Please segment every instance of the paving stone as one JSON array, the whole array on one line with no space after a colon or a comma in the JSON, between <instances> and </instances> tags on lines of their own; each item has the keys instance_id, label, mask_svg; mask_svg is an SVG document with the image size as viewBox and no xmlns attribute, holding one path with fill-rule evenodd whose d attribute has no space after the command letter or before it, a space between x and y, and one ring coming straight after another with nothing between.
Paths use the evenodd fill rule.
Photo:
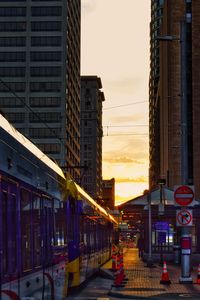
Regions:
<instances>
[{"instance_id":1,"label":"paving stone","mask_svg":"<svg viewBox=\"0 0 200 300\"><path fill-rule=\"evenodd\" d=\"M196 284L197 272L195 267L192 272L193 283L188 283L184 284L179 282L179 278L181 275L181 270L180 266L169 264L167 264L167 269L171 283L168 285L164 284L160 284L160 280L162 275L163 269L158 263L154 268L148 268L145 263L138 256L138 250L135 248L128 248L124 255L124 267L125 275L128 280L124 287L119 288L113 286L109 294L109 295L126 297L131 296L151 297L152 296L163 296L163 299L169 299L179 294L180 300L182 296L182 298L195 299L200 298L200 285Z\"/></svg>"}]
</instances>

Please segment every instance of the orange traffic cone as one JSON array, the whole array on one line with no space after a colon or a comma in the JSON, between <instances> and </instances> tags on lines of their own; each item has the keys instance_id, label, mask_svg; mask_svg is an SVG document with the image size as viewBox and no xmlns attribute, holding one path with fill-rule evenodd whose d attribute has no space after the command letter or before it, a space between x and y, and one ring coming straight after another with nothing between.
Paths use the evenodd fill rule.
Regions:
<instances>
[{"instance_id":1,"label":"orange traffic cone","mask_svg":"<svg viewBox=\"0 0 200 300\"><path fill-rule=\"evenodd\" d=\"M117 267L117 262L116 264L117 256L117 247L114 245L113 244L112 251L112 271L116 271Z\"/></svg>"},{"instance_id":2,"label":"orange traffic cone","mask_svg":"<svg viewBox=\"0 0 200 300\"><path fill-rule=\"evenodd\" d=\"M169 278L169 275L168 275L166 262L164 260L163 267L163 271L160 282L162 284L170 284L171 282Z\"/></svg>"},{"instance_id":3,"label":"orange traffic cone","mask_svg":"<svg viewBox=\"0 0 200 300\"><path fill-rule=\"evenodd\" d=\"M122 281L120 269L120 262L121 264L120 259L120 254L118 254L117 257L117 265L115 275L114 285L112 286L117 287L121 287L122 285L121 286Z\"/></svg>"},{"instance_id":4,"label":"orange traffic cone","mask_svg":"<svg viewBox=\"0 0 200 300\"><path fill-rule=\"evenodd\" d=\"M200 284L200 264L198 265L197 278L197 284Z\"/></svg>"}]
</instances>

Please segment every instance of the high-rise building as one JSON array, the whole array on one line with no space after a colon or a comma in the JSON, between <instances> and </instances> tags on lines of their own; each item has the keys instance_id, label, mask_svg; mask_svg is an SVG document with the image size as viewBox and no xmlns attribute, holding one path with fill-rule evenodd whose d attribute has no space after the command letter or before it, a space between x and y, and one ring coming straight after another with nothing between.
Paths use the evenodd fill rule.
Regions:
<instances>
[{"instance_id":1,"label":"high-rise building","mask_svg":"<svg viewBox=\"0 0 200 300\"><path fill-rule=\"evenodd\" d=\"M103 206L109 208L110 210L114 210L115 202L115 178L113 178L111 179L103 180L102 185L103 190L102 188L103 193L102 194L103 202Z\"/></svg>"},{"instance_id":2,"label":"high-rise building","mask_svg":"<svg viewBox=\"0 0 200 300\"><path fill-rule=\"evenodd\" d=\"M198 35L200 31L200 5L199 1L185 0L175 0L159 1L151 0L151 24L150 28L151 36L151 46L150 50L151 56L149 92L150 100L149 112L150 116L150 169L149 173L150 179L150 187L152 188L156 186L159 179L165 179L167 184L170 188L174 188L174 186L183 184L194 185L196 198L200 198L200 154L199 150L200 146L200 121L199 117L200 109L199 71L200 65L200 51Z\"/></svg>"},{"instance_id":3,"label":"high-rise building","mask_svg":"<svg viewBox=\"0 0 200 300\"><path fill-rule=\"evenodd\" d=\"M96 76L81 76L81 167L86 167L81 169L81 184L86 191L95 199L100 203L102 198L102 138L103 134L102 125L102 103L105 99L104 94L101 90L102 88L102 83L100 78Z\"/></svg>"},{"instance_id":4,"label":"high-rise building","mask_svg":"<svg viewBox=\"0 0 200 300\"><path fill-rule=\"evenodd\" d=\"M65 166L75 179L80 176L80 169L72 166L80 166L80 53L80 0L57 0L53 1L49 0L23 0L21 1L8 0L0 2L0 108L11 123L19 130L37 144L42 151L56 160L60 166Z\"/></svg>"},{"instance_id":5,"label":"high-rise building","mask_svg":"<svg viewBox=\"0 0 200 300\"><path fill-rule=\"evenodd\" d=\"M149 91L149 138L150 142L149 147L149 183L151 188L157 186L157 181L160 176L160 155L159 140L160 139L159 118L158 90L160 73L159 64L160 60L159 51L159 43L155 38L159 33L160 28L162 19L163 9L163 1L151 0L151 12L150 35L150 68Z\"/></svg>"}]
</instances>

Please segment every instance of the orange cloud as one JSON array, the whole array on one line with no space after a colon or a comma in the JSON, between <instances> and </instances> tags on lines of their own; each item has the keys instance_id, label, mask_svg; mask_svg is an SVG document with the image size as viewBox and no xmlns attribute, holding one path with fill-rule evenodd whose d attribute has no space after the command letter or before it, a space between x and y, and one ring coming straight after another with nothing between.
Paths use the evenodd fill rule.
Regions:
<instances>
[{"instance_id":1,"label":"orange cloud","mask_svg":"<svg viewBox=\"0 0 200 300\"><path fill-rule=\"evenodd\" d=\"M117 183L121 183L126 182L127 184L127 182L142 183L140 182L147 183L148 181L148 177L144 176L138 176L140 177L130 178L115 178L115 180Z\"/></svg>"},{"instance_id":2,"label":"orange cloud","mask_svg":"<svg viewBox=\"0 0 200 300\"><path fill-rule=\"evenodd\" d=\"M128 156L114 157L113 156L111 157L108 156L104 158L104 162L110 163L111 164L128 163L140 164L144 164L143 162L135 159L129 158Z\"/></svg>"}]
</instances>

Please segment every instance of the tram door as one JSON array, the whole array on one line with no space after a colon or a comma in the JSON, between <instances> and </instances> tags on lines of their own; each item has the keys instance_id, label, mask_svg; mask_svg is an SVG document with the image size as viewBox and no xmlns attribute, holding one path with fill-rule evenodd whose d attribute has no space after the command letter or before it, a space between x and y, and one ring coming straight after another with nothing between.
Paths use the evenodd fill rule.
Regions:
<instances>
[{"instance_id":1,"label":"tram door","mask_svg":"<svg viewBox=\"0 0 200 300\"><path fill-rule=\"evenodd\" d=\"M17 275L19 268L19 261L17 261L17 233L18 229L17 214L17 185L13 182L9 181L8 179L0 178L0 288L3 283L7 278L11 278ZM12 283L10 283L10 288L12 288Z\"/></svg>"}]
</instances>

